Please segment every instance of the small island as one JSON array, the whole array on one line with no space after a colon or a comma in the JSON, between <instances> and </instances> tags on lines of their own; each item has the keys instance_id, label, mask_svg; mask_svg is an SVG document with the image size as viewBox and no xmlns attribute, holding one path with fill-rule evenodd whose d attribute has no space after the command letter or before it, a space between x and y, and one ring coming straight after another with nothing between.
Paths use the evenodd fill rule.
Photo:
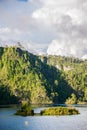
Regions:
<instances>
[{"instance_id":1,"label":"small island","mask_svg":"<svg viewBox=\"0 0 87 130\"><path fill-rule=\"evenodd\" d=\"M18 110L17 111L15 114L16 115L27 116L31 116L42 115L40 116L48 115L52 116L57 115L57 116L64 115L74 115L79 114L79 111L77 109L70 107L61 107L63 106L59 107L53 107L47 108L43 110L38 114L34 113L34 110L33 109L28 103L24 102L23 104L22 102L21 108Z\"/></svg>"},{"instance_id":2,"label":"small island","mask_svg":"<svg viewBox=\"0 0 87 130\"><path fill-rule=\"evenodd\" d=\"M74 108L70 107L51 107L53 108L48 108L42 111L41 110L41 115L52 115L50 116L56 115L60 116L61 115L74 115L79 114L79 111Z\"/></svg>"},{"instance_id":3,"label":"small island","mask_svg":"<svg viewBox=\"0 0 87 130\"><path fill-rule=\"evenodd\" d=\"M16 111L18 112L15 113L15 115L28 116L33 116L34 115L34 111L30 105L26 102L23 102L20 109Z\"/></svg>"}]
</instances>

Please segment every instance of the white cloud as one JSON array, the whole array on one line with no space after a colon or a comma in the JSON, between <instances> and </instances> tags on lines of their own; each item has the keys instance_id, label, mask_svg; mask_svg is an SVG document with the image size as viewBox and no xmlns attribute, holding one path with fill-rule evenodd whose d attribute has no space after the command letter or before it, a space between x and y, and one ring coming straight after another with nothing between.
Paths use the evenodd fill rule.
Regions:
<instances>
[{"instance_id":1,"label":"white cloud","mask_svg":"<svg viewBox=\"0 0 87 130\"><path fill-rule=\"evenodd\" d=\"M54 33L55 35L47 50L47 53L51 55L58 55L73 56L81 58L82 57L87 53L87 31L86 26L87 28L86 18L87 20L85 12L82 8L79 8L84 5L81 5L83 1L70 0L72 1L68 0L67 1L61 0L60 2L56 0L47 0L42 3L44 3L42 8L41 9L37 9L32 15L32 17L36 19L38 21L40 21L46 25L50 25L51 29ZM80 7L78 6L80 5Z\"/></svg>"},{"instance_id":2,"label":"white cloud","mask_svg":"<svg viewBox=\"0 0 87 130\"><path fill-rule=\"evenodd\" d=\"M51 44L49 46L47 50L47 54L50 55L55 55L68 56L72 56L80 58L82 58L86 55L84 54L87 53L87 40L83 42L84 41L80 41L82 40L80 39L76 41L68 39L61 39L63 40L55 39L57 40L53 40Z\"/></svg>"},{"instance_id":3,"label":"white cloud","mask_svg":"<svg viewBox=\"0 0 87 130\"><path fill-rule=\"evenodd\" d=\"M35 19L40 20L46 23L50 23L53 24L59 21L61 16L62 15L68 12L68 10L72 10L72 9L75 4L75 0L66 0L68 1L60 0L62 1L54 0L44 0L43 3L43 7L39 9L37 9L34 13L33 11L32 17L37 18Z\"/></svg>"},{"instance_id":4,"label":"white cloud","mask_svg":"<svg viewBox=\"0 0 87 130\"><path fill-rule=\"evenodd\" d=\"M0 34L4 34L9 33L12 31L7 27L5 28L0 28Z\"/></svg>"},{"instance_id":5,"label":"white cloud","mask_svg":"<svg viewBox=\"0 0 87 130\"><path fill-rule=\"evenodd\" d=\"M0 39L2 39L3 41L6 40L4 41L8 40L7 41L10 39L16 40L20 40L21 35L23 35L23 32L16 28L2 27L0 29Z\"/></svg>"},{"instance_id":6,"label":"white cloud","mask_svg":"<svg viewBox=\"0 0 87 130\"><path fill-rule=\"evenodd\" d=\"M71 56L72 55L80 58L85 56L87 53L87 0L60 0L62 1L56 0L27 0L27 2L20 2L16 0L2 0L0 3L0 39L5 40L5 41L11 39L15 41L22 41L22 45L26 47L27 48L31 48L32 51L36 53L41 53L45 52L46 54L46 48L48 54L52 54L61 55Z\"/></svg>"},{"instance_id":7,"label":"white cloud","mask_svg":"<svg viewBox=\"0 0 87 130\"><path fill-rule=\"evenodd\" d=\"M87 54L82 57L83 60L87 59Z\"/></svg>"}]
</instances>

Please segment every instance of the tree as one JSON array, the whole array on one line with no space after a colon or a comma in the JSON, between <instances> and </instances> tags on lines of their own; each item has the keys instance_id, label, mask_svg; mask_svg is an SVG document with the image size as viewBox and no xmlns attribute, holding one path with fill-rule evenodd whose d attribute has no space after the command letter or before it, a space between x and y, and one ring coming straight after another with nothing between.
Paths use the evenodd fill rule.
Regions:
<instances>
[{"instance_id":1,"label":"tree","mask_svg":"<svg viewBox=\"0 0 87 130\"><path fill-rule=\"evenodd\" d=\"M77 98L75 94L73 92L71 95L71 97L70 97L66 100L66 104L76 104L77 102Z\"/></svg>"}]
</instances>

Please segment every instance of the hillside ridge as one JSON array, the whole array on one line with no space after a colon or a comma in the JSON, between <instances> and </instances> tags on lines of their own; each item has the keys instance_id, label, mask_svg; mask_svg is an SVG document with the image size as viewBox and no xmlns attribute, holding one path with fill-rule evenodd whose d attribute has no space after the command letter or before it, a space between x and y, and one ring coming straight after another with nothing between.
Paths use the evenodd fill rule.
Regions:
<instances>
[{"instance_id":1,"label":"hillside ridge","mask_svg":"<svg viewBox=\"0 0 87 130\"><path fill-rule=\"evenodd\" d=\"M9 104L21 102L26 100L30 103L37 104L59 103L76 103L80 102L87 101L87 60L83 61L78 59L65 57L57 56L38 56L31 53L27 51L15 46L16 47L0 47L0 104Z\"/></svg>"}]
</instances>

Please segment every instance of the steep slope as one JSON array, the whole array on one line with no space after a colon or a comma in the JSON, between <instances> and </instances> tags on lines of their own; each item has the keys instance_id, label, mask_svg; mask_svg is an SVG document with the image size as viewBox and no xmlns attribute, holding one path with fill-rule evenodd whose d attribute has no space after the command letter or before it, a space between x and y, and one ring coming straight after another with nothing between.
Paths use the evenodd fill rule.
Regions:
<instances>
[{"instance_id":1,"label":"steep slope","mask_svg":"<svg viewBox=\"0 0 87 130\"><path fill-rule=\"evenodd\" d=\"M40 103L38 102L44 103L49 101L49 99L46 94L46 90L44 86L45 82L46 82L43 76L39 70L38 66L40 66L40 65L39 61L37 57L27 52L15 47L11 47L9 48L0 48L0 81L2 82L4 86L8 86L12 94L13 95L21 100L28 100L29 102L36 103ZM9 102L11 101L7 101L7 103Z\"/></svg>"},{"instance_id":2,"label":"steep slope","mask_svg":"<svg viewBox=\"0 0 87 130\"><path fill-rule=\"evenodd\" d=\"M72 94L73 93L76 97L76 102L80 100L81 101L86 101L87 99L87 76L87 67L86 69L87 61L83 62L79 60L78 64L76 58L73 63L72 61L72 66L70 60L68 63L66 59L67 58L63 58L63 62L56 57L55 60L51 55L50 59L49 57L40 57L32 54L26 51L16 47L0 47L0 104L7 104L16 103L20 101L27 100L28 102L36 104L37 103L41 104L46 103L65 103ZM64 64L66 64L72 68L74 68L67 71L66 71L62 68L67 65ZM61 62L61 69L56 66L60 65ZM59 58L62 59L62 57Z\"/></svg>"},{"instance_id":3,"label":"steep slope","mask_svg":"<svg viewBox=\"0 0 87 130\"><path fill-rule=\"evenodd\" d=\"M72 90L73 90L71 95L70 95L69 99L72 99L72 95L73 93L75 98L76 96L76 100L75 103L80 102L87 101L87 60L83 61L79 59L73 57L69 57L55 56L40 56L41 61L44 62L50 66L53 66L54 67L62 73L63 77L63 79L65 79L69 87L73 89ZM71 91L71 89L70 89L66 90L69 92L69 90ZM59 92L61 96L61 94L60 90L57 92ZM66 84L65 87L63 88L66 88ZM60 81L60 80L61 79L57 80ZM61 86L61 84L58 85ZM63 96L65 96L64 93Z\"/></svg>"}]
</instances>

